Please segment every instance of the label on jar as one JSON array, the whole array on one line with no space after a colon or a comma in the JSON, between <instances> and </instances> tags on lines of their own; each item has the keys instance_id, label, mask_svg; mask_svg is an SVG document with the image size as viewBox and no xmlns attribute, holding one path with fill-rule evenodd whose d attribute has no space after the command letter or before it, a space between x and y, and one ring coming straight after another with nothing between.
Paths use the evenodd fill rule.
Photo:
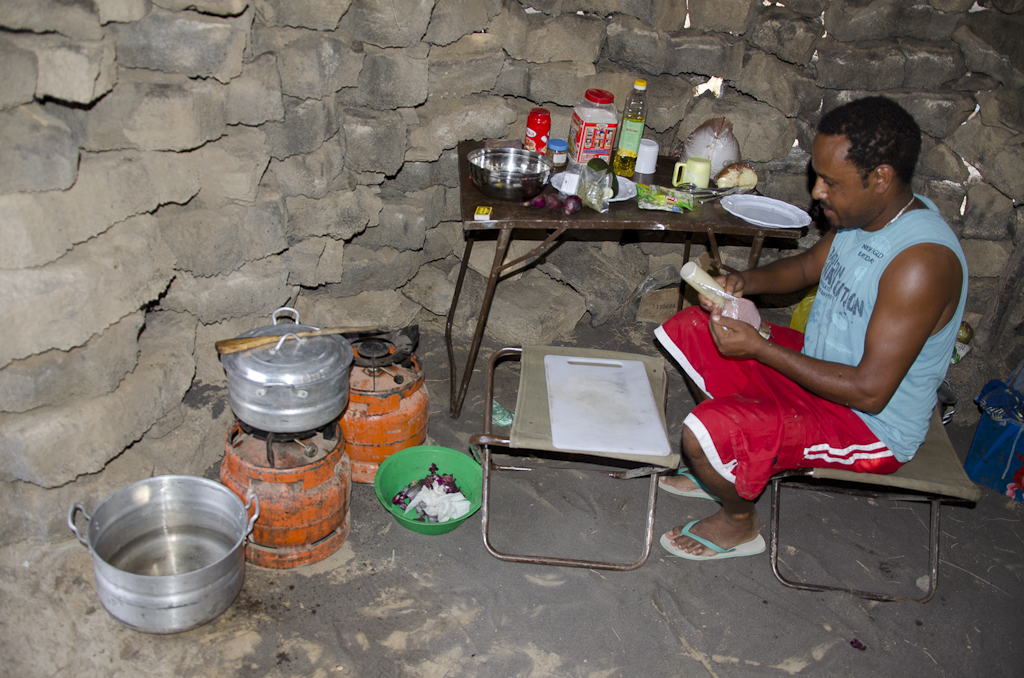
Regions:
<instances>
[{"instance_id":1,"label":"label on jar","mask_svg":"<svg viewBox=\"0 0 1024 678\"><path fill-rule=\"evenodd\" d=\"M574 112L570 127L570 157L577 162L584 164L595 158L601 158L609 162L610 160L618 122L588 122L583 120L578 113Z\"/></svg>"}]
</instances>

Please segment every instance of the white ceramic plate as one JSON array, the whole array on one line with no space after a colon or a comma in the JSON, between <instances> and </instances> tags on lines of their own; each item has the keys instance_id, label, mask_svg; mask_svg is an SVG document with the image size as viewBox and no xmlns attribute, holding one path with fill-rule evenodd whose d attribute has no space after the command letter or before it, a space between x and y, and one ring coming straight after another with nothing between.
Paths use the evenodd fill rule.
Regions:
<instances>
[{"instance_id":1,"label":"white ceramic plate","mask_svg":"<svg viewBox=\"0 0 1024 678\"><path fill-rule=\"evenodd\" d=\"M790 204L782 201L762 196L741 194L723 197L721 201L722 205L727 211L744 220L755 225L770 228L800 228L811 223L811 218L805 211Z\"/></svg>"},{"instance_id":2,"label":"white ceramic plate","mask_svg":"<svg viewBox=\"0 0 1024 678\"><path fill-rule=\"evenodd\" d=\"M622 201L631 199L637 196L636 184L632 181L618 176L619 188L620 186L619 194L608 201L613 202ZM553 187L560 192L562 183L565 173L561 172L556 174L551 177L550 182Z\"/></svg>"}]
</instances>

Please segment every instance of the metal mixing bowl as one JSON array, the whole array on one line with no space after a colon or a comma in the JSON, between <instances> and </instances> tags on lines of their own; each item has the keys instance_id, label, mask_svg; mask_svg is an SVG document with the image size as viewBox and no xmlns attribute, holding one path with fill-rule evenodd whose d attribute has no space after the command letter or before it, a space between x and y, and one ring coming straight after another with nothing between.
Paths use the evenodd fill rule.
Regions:
<instances>
[{"instance_id":1,"label":"metal mixing bowl","mask_svg":"<svg viewBox=\"0 0 1024 678\"><path fill-rule=\"evenodd\" d=\"M551 176L553 169L553 163L546 155L537 152L521 149L496 147L476 149L468 154L471 178L474 184L481 192L490 197L503 200L528 200L541 192Z\"/></svg>"}]
</instances>

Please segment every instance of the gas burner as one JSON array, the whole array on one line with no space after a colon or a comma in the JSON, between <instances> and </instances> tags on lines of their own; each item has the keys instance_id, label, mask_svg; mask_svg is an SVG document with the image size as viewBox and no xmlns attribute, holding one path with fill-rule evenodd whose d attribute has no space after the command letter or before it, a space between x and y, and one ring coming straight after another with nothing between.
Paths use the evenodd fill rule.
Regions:
<instances>
[{"instance_id":1,"label":"gas burner","mask_svg":"<svg viewBox=\"0 0 1024 678\"><path fill-rule=\"evenodd\" d=\"M235 420L239 433L232 440L236 446L240 444L240 434L266 442L266 463L271 468L291 468L311 463L321 458L343 440L340 424L337 419L315 430L291 433L269 432L251 426L240 420Z\"/></svg>"},{"instance_id":2,"label":"gas burner","mask_svg":"<svg viewBox=\"0 0 1024 678\"><path fill-rule=\"evenodd\" d=\"M395 364L401 364L408 367L408 363L419 337L418 325L411 326L376 336L372 336L352 341L352 345L354 352L354 365L363 368L380 368Z\"/></svg>"}]
</instances>

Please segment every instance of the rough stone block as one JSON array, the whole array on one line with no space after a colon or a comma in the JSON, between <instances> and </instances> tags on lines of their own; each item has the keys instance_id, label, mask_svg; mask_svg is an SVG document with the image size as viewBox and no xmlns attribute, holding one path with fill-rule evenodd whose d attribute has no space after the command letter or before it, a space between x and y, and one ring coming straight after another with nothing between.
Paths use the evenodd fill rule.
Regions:
<instances>
[{"instance_id":1,"label":"rough stone block","mask_svg":"<svg viewBox=\"0 0 1024 678\"><path fill-rule=\"evenodd\" d=\"M349 297L338 297L329 291L331 286L315 290L302 290L294 306L300 313L305 322L327 327L348 326L383 327L392 328L405 327L412 323L420 310L420 306L394 290L373 290L360 292Z\"/></svg>"},{"instance_id":2,"label":"rough stone block","mask_svg":"<svg viewBox=\"0 0 1024 678\"><path fill-rule=\"evenodd\" d=\"M439 158L444 150L455 148L460 140L468 139L505 138L510 125L515 121L517 116L515 105L499 97L476 96L456 100L430 101L420 108L419 112L422 123L409 128L406 161L433 161Z\"/></svg>"},{"instance_id":3,"label":"rough stone block","mask_svg":"<svg viewBox=\"0 0 1024 678\"><path fill-rule=\"evenodd\" d=\"M971 8L974 4L975 0L927 0L928 4L939 11L946 12L965 12Z\"/></svg>"},{"instance_id":4,"label":"rough stone block","mask_svg":"<svg viewBox=\"0 0 1024 678\"><path fill-rule=\"evenodd\" d=\"M702 75L722 77L727 80L735 80L741 71L746 44L743 39L724 34L703 33L689 28L670 35L632 19L619 19L607 24L607 47L608 57L622 67L652 74L666 74L697 73Z\"/></svg>"},{"instance_id":5,"label":"rough stone block","mask_svg":"<svg viewBox=\"0 0 1024 678\"><path fill-rule=\"evenodd\" d=\"M105 24L113 22L123 23L141 20L151 9L151 0L93 0L98 11L101 24Z\"/></svg>"},{"instance_id":6,"label":"rough stone block","mask_svg":"<svg viewBox=\"0 0 1024 678\"><path fill-rule=\"evenodd\" d=\"M621 104L632 88L636 75L624 72L597 72L593 64L577 64L570 62L560 62L553 64L532 64L529 68L528 103L537 102L547 105L556 104L564 107L565 128L558 128L556 117L559 113L557 109L552 110L552 130L563 129L567 131L572 114L572 107L584 98L586 90L592 88L604 89L616 95L617 106ZM525 105L526 113L533 105ZM523 130L527 116L523 116Z\"/></svg>"},{"instance_id":7,"label":"rough stone block","mask_svg":"<svg viewBox=\"0 0 1024 678\"><path fill-rule=\"evenodd\" d=\"M530 98L530 64L507 58L491 93L495 95Z\"/></svg>"},{"instance_id":8,"label":"rough stone block","mask_svg":"<svg viewBox=\"0 0 1024 678\"><path fill-rule=\"evenodd\" d=\"M931 180L915 178L913 185L914 191L932 200L935 204L943 218L959 238L964 226L964 219L960 212L967 194L967 190L965 184L942 180Z\"/></svg>"},{"instance_id":9,"label":"rough stone block","mask_svg":"<svg viewBox=\"0 0 1024 678\"><path fill-rule=\"evenodd\" d=\"M969 118L976 105L974 98L966 93L944 90L929 92L899 90L880 93L897 102L913 116L924 134L937 139L942 139L953 133L965 121ZM878 96L880 92L864 91L833 91L825 91L823 111L828 111L844 103L868 96Z\"/></svg>"},{"instance_id":10,"label":"rough stone block","mask_svg":"<svg viewBox=\"0 0 1024 678\"><path fill-rule=\"evenodd\" d=\"M970 239L963 239L961 245L967 262L970 278L999 278L1005 270L1010 257L1010 250L1009 243L988 240Z\"/></svg>"},{"instance_id":11,"label":"rough stone block","mask_svg":"<svg viewBox=\"0 0 1024 678\"><path fill-rule=\"evenodd\" d=\"M0 61L4 66L0 73L0 110L8 109L21 104L33 101L36 88L37 74L38 73L36 55L32 50L23 48L11 41L0 37Z\"/></svg>"},{"instance_id":12,"label":"rough stone block","mask_svg":"<svg viewBox=\"0 0 1024 678\"><path fill-rule=\"evenodd\" d=\"M745 33L750 24L762 7L762 0L688 0L687 5L690 17L690 24L692 28L704 31L728 32L738 35Z\"/></svg>"},{"instance_id":13,"label":"rough stone block","mask_svg":"<svg viewBox=\"0 0 1024 678\"><path fill-rule=\"evenodd\" d=\"M174 13L156 9L141 20L124 24L112 24L111 28L116 38L118 63L123 67L142 68L194 77L212 77L224 83L241 74L242 57L253 16L252 10L233 18L221 18L189 11ZM161 49L153 49L154 45L159 45Z\"/></svg>"},{"instance_id":14,"label":"rough stone block","mask_svg":"<svg viewBox=\"0 0 1024 678\"><path fill-rule=\"evenodd\" d=\"M173 153L144 153L129 151L97 154L82 153L77 182L69 190L0 195L0 253L0 268L24 268L37 266L56 260L75 244L83 242L107 230L110 226L131 216L152 211L162 204L171 202L184 203L197 193L200 187L193 159L187 156Z\"/></svg>"},{"instance_id":15,"label":"rough stone block","mask_svg":"<svg viewBox=\"0 0 1024 678\"><path fill-rule=\"evenodd\" d=\"M739 79L735 83L736 89L776 108L788 117L795 117L800 114L811 115L819 109L822 99L821 91L817 86L813 77L804 69L798 68L768 54L758 52L754 54L744 67Z\"/></svg>"},{"instance_id":16,"label":"rough stone block","mask_svg":"<svg viewBox=\"0 0 1024 678\"><path fill-rule=\"evenodd\" d=\"M494 240L475 240L468 264L469 269L474 270L486 279L490 274L495 256L496 244ZM503 260L503 264L522 258L540 243L523 239L515 239L510 242L509 247ZM524 270L537 261L529 260L512 269L506 269L502 274L502 279L507 281L521 279Z\"/></svg>"},{"instance_id":17,"label":"rough stone block","mask_svg":"<svg viewBox=\"0 0 1024 678\"><path fill-rule=\"evenodd\" d=\"M64 119L75 132L83 149L97 151L133 148L141 150L191 150L225 133L225 110L226 88L214 81L192 80L183 77L161 76L155 81L152 73L135 71L125 75L112 92L88 109L64 109L55 107L55 113Z\"/></svg>"},{"instance_id":18,"label":"rough stone block","mask_svg":"<svg viewBox=\"0 0 1024 678\"><path fill-rule=\"evenodd\" d=\"M444 271L433 265L427 264L418 271L415 277L411 280L400 290L403 295L432 313L439 316L447 316L454 293L454 284L447 277ZM465 307L464 303L459 307ZM465 302L464 298L459 300Z\"/></svg>"},{"instance_id":19,"label":"rough stone block","mask_svg":"<svg viewBox=\"0 0 1024 678\"><path fill-rule=\"evenodd\" d=\"M288 270L281 257L270 257L247 263L227 275L211 277L197 277L179 271L161 302L161 308L174 311L186 311L195 315L205 324L220 322L231 318L256 316L266 318L277 308L285 304L296 290L288 285Z\"/></svg>"},{"instance_id":20,"label":"rough stone block","mask_svg":"<svg viewBox=\"0 0 1024 678\"><path fill-rule=\"evenodd\" d=\"M194 202L187 205L167 205L157 213L163 239L174 253L176 260L175 269L188 272L200 277L223 275L239 268L246 262L256 260L284 250L287 246L284 224L258 220L259 207L255 204L245 205L228 203L214 207L207 207L200 203Z\"/></svg>"},{"instance_id":21,"label":"rough stone block","mask_svg":"<svg viewBox=\"0 0 1024 678\"><path fill-rule=\"evenodd\" d=\"M202 188L200 198L207 207L214 207L236 201L255 202L260 181L269 163L270 158L266 146L265 136L261 129L241 126L231 129L227 135L196 150L193 154L197 161L197 167Z\"/></svg>"},{"instance_id":22,"label":"rough stone block","mask_svg":"<svg viewBox=\"0 0 1024 678\"><path fill-rule=\"evenodd\" d=\"M435 45L447 45L472 34L482 34L489 21L501 11L502 6L500 0L437 0L434 4L428 28L423 38L425 42Z\"/></svg>"},{"instance_id":23,"label":"rough stone block","mask_svg":"<svg viewBox=\"0 0 1024 678\"><path fill-rule=\"evenodd\" d=\"M421 250L425 244L426 230L440 222L443 216L445 189L441 187L433 187L400 198L385 201L380 214L380 224L367 229L353 240L354 244L373 249L387 246L401 251L408 250Z\"/></svg>"},{"instance_id":24,"label":"rough stone block","mask_svg":"<svg viewBox=\"0 0 1024 678\"><path fill-rule=\"evenodd\" d=\"M255 0L253 3L260 23L269 26L299 27L332 32L338 25L340 19L350 7L352 0Z\"/></svg>"},{"instance_id":25,"label":"rough stone block","mask_svg":"<svg viewBox=\"0 0 1024 678\"><path fill-rule=\"evenodd\" d=\"M569 287L553 280L538 270L530 270L520 280L504 282L497 287L485 332L502 345L544 345L572 335L576 325L586 311L584 298Z\"/></svg>"},{"instance_id":26,"label":"rough stone block","mask_svg":"<svg viewBox=\"0 0 1024 678\"><path fill-rule=\"evenodd\" d=\"M194 357L196 321L192 315L163 312L147 316L147 329L139 339L140 355L139 364L112 394L76 401L59 407L43 408L21 415L0 415L0 480L19 480L48 488L63 485L85 474L96 473L128 446L139 439L158 420L181 403L195 372Z\"/></svg>"},{"instance_id":27,"label":"rough stone block","mask_svg":"<svg viewBox=\"0 0 1024 678\"><path fill-rule=\"evenodd\" d=\"M295 31L298 36L279 47L277 52L282 94L302 99L318 99L336 92L342 88L356 86L363 61L363 54L355 51L345 42L327 34L305 30Z\"/></svg>"},{"instance_id":28,"label":"rough stone block","mask_svg":"<svg viewBox=\"0 0 1024 678\"><path fill-rule=\"evenodd\" d=\"M784 3L785 7L795 12L803 17L818 18L827 7L831 0L790 0Z\"/></svg>"},{"instance_id":29,"label":"rough stone block","mask_svg":"<svg viewBox=\"0 0 1024 678\"><path fill-rule=\"evenodd\" d=\"M684 142L692 131L709 119L723 116L732 123L734 135L739 145L742 159L751 162L763 162L787 156L791 151L796 134L796 123L771 106L739 94L718 99L709 96L699 97L691 111L680 125L677 136L680 143Z\"/></svg>"},{"instance_id":30,"label":"rough stone block","mask_svg":"<svg viewBox=\"0 0 1024 678\"><path fill-rule=\"evenodd\" d=\"M508 4L503 13L493 20L490 32L501 35L504 49L514 59L537 63L568 61L587 63L597 63L605 33L605 21L595 17L566 14L556 18L540 14L528 14L520 5Z\"/></svg>"},{"instance_id":31,"label":"rough stone block","mask_svg":"<svg viewBox=\"0 0 1024 678\"><path fill-rule=\"evenodd\" d=\"M450 221L441 223L427 231L424 249L427 261L440 261L454 255L460 261L464 252L465 244L462 225L462 221Z\"/></svg>"},{"instance_id":32,"label":"rough stone block","mask_svg":"<svg viewBox=\"0 0 1024 678\"><path fill-rule=\"evenodd\" d=\"M285 196L303 195L312 198L323 198L330 190L334 179L340 175L344 166L345 142L343 134L336 134L319 148L308 154L291 156L282 160L271 160L270 167L278 181Z\"/></svg>"},{"instance_id":33,"label":"rough stone block","mask_svg":"<svg viewBox=\"0 0 1024 678\"><path fill-rule=\"evenodd\" d=\"M435 0L409 0L398 5L386 0L362 0L351 5L338 24L338 31L375 46L385 48L415 46L420 42L427 30Z\"/></svg>"},{"instance_id":34,"label":"rough stone block","mask_svg":"<svg viewBox=\"0 0 1024 678\"><path fill-rule=\"evenodd\" d=\"M156 219L148 215L140 215L117 224L104 233L82 244L53 264L22 270L0 270L0 320L6 327L17 327L19 332L6 334L4 342L0 343L0 366L53 348L67 350L85 343L91 336L157 298L166 288L173 275L173 255L160 238Z\"/></svg>"},{"instance_id":35,"label":"rough stone block","mask_svg":"<svg viewBox=\"0 0 1024 678\"><path fill-rule=\"evenodd\" d=\"M904 38L899 41L906 58L904 87L910 89L934 90L946 83L956 81L967 72L962 51L952 42L928 42L910 38Z\"/></svg>"},{"instance_id":36,"label":"rough stone block","mask_svg":"<svg viewBox=\"0 0 1024 678\"><path fill-rule=\"evenodd\" d=\"M439 98L450 97L460 97L492 90L503 67L505 59L500 47L490 34L476 34L467 36L449 47L431 47L428 63L428 85L429 97Z\"/></svg>"},{"instance_id":37,"label":"rough stone block","mask_svg":"<svg viewBox=\"0 0 1024 678\"><path fill-rule=\"evenodd\" d=\"M344 270L344 243L329 237L323 236L307 239L295 244L282 254L281 258L288 270L288 283L310 288L341 281Z\"/></svg>"},{"instance_id":38,"label":"rough stone block","mask_svg":"<svg viewBox=\"0 0 1024 678\"><path fill-rule=\"evenodd\" d=\"M13 362L0 369L0 411L19 413L46 406L60 405L73 398L92 398L112 392L126 375L135 368L138 354L138 335L143 323L143 311L137 311L116 322L100 333L92 335L86 343L69 351L51 350Z\"/></svg>"},{"instance_id":39,"label":"rough stone block","mask_svg":"<svg viewBox=\"0 0 1024 678\"><path fill-rule=\"evenodd\" d=\"M952 34L953 40L957 42L962 50L969 70L986 74L996 79L1009 89L1024 89L1024 41L1020 37L1024 32L1024 15L1018 14L1009 15L990 11L968 13L963 21Z\"/></svg>"},{"instance_id":40,"label":"rough stone block","mask_svg":"<svg viewBox=\"0 0 1024 678\"><path fill-rule=\"evenodd\" d=\"M962 234L963 238L997 241L1004 241L1010 234L1012 225L1017 221L1013 201L985 183L975 183L970 185L967 195L967 203Z\"/></svg>"},{"instance_id":41,"label":"rough stone block","mask_svg":"<svg viewBox=\"0 0 1024 678\"><path fill-rule=\"evenodd\" d=\"M79 155L78 145L69 128L63 121L47 113L43 107L34 104L20 106L10 111L0 111L0 170L0 193L9 193L19 191L44 191L69 188L74 184L77 174Z\"/></svg>"},{"instance_id":42,"label":"rough stone block","mask_svg":"<svg viewBox=\"0 0 1024 678\"><path fill-rule=\"evenodd\" d=\"M818 44L817 83L820 87L834 89L848 89L884 91L901 87L905 76L906 57L896 41L868 41L853 43L842 43L830 38L824 38Z\"/></svg>"},{"instance_id":43,"label":"rough stone block","mask_svg":"<svg viewBox=\"0 0 1024 678\"><path fill-rule=\"evenodd\" d=\"M310 153L321 147L326 140L335 136L340 128L337 108L334 97L325 97L321 100L311 99L306 100L284 97L284 120L280 122L267 122L261 126L265 133L271 157L281 160L294 155Z\"/></svg>"},{"instance_id":44,"label":"rough stone block","mask_svg":"<svg viewBox=\"0 0 1024 678\"><path fill-rule=\"evenodd\" d=\"M115 47L113 39L108 36L102 39L85 41L72 39L57 35L24 35L9 35L10 40L19 47L35 53L37 74L35 93L37 99L49 98L79 104L90 104L114 87L118 76L115 60Z\"/></svg>"},{"instance_id":45,"label":"rough stone block","mask_svg":"<svg viewBox=\"0 0 1024 678\"><path fill-rule=\"evenodd\" d=\"M673 76L655 76L648 79L648 113L645 125L656 132L665 132L673 127L684 118L693 104L694 86L684 78Z\"/></svg>"},{"instance_id":46,"label":"rough stone block","mask_svg":"<svg viewBox=\"0 0 1024 678\"><path fill-rule=\"evenodd\" d=\"M425 255L421 252L408 250L402 251L387 247L376 250L369 249L356 245L350 244L345 247L344 274L340 282L323 287L334 297L351 297L368 290L395 290L400 288L411 279L426 261Z\"/></svg>"},{"instance_id":47,"label":"rough stone block","mask_svg":"<svg viewBox=\"0 0 1024 678\"><path fill-rule=\"evenodd\" d=\"M287 198L287 209L288 219L287 230L289 243L297 243L311 237L322 236L329 236L336 239L348 240L364 231L368 225L378 223L382 203L377 190L361 185L354 190L334 191L319 199L313 199L302 196L292 196Z\"/></svg>"},{"instance_id":48,"label":"rough stone block","mask_svg":"<svg viewBox=\"0 0 1024 678\"><path fill-rule=\"evenodd\" d=\"M927 40L947 40L960 19L959 14L941 12L925 4L907 2L903 0L832 0L825 12L825 27L829 34L843 42L869 41L900 37L912 37Z\"/></svg>"},{"instance_id":49,"label":"rough stone block","mask_svg":"<svg viewBox=\"0 0 1024 678\"><path fill-rule=\"evenodd\" d=\"M590 326L597 327L603 325L613 313L621 307L644 279L647 271L647 258L636 245L622 245L610 242L604 242L597 245L580 242L566 242L546 256L538 268L552 278L566 284L584 297L586 310L591 314ZM601 271L601 275L595 276L593 271Z\"/></svg>"},{"instance_id":50,"label":"rough stone block","mask_svg":"<svg viewBox=\"0 0 1024 678\"><path fill-rule=\"evenodd\" d=\"M946 140L949 147L977 169L985 180L1004 194L1019 202L1024 200L1024 174L1020 169L1020 146L1006 143L1015 134L999 127L991 127L983 124L978 115L957 128Z\"/></svg>"},{"instance_id":51,"label":"rough stone block","mask_svg":"<svg viewBox=\"0 0 1024 678\"><path fill-rule=\"evenodd\" d=\"M398 192L405 193L421 190L431 186L442 185L457 189L459 185L458 155L455 149L444 151L438 160L431 162L405 162L396 176L391 180L387 182L387 186Z\"/></svg>"},{"instance_id":52,"label":"rough stone block","mask_svg":"<svg viewBox=\"0 0 1024 678\"><path fill-rule=\"evenodd\" d=\"M427 100L428 92L429 62L410 50L367 47L362 69L359 74L357 87L342 89L338 94L338 101L346 106L367 107L378 110L415 107Z\"/></svg>"},{"instance_id":53,"label":"rough stone block","mask_svg":"<svg viewBox=\"0 0 1024 678\"><path fill-rule=\"evenodd\" d=\"M747 40L752 47L774 55L784 61L801 66L809 65L819 39L824 32L822 22L818 16L811 18L801 16L788 7L788 2L786 7L773 6L765 9L758 14L751 29L747 34Z\"/></svg>"},{"instance_id":54,"label":"rough stone block","mask_svg":"<svg viewBox=\"0 0 1024 678\"><path fill-rule=\"evenodd\" d=\"M0 5L0 26L17 31L27 31L37 33L59 33L70 38L82 40L98 40L104 37L96 5L92 2L69 2L65 0L4 0Z\"/></svg>"},{"instance_id":55,"label":"rough stone block","mask_svg":"<svg viewBox=\"0 0 1024 678\"><path fill-rule=\"evenodd\" d=\"M994 91L980 91L975 96L980 106L980 111L983 123L990 126L1001 126L1016 132L1024 132L1024 91L1018 90L998 90Z\"/></svg>"},{"instance_id":56,"label":"rough stone block","mask_svg":"<svg viewBox=\"0 0 1024 678\"><path fill-rule=\"evenodd\" d=\"M281 80L277 67L276 55L264 54L247 63L243 63L241 75L230 82L226 88L225 119L228 125L240 124L251 125L259 125L269 121L283 121L285 116L283 99L281 93Z\"/></svg>"},{"instance_id":57,"label":"rough stone block","mask_svg":"<svg viewBox=\"0 0 1024 678\"><path fill-rule=\"evenodd\" d=\"M926 178L958 182L965 182L969 177L969 173L961 158L943 143L938 143L925 152L924 147L918 163L917 173Z\"/></svg>"},{"instance_id":58,"label":"rough stone block","mask_svg":"<svg viewBox=\"0 0 1024 678\"><path fill-rule=\"evenodd\" d=\"M342 125L347 148L345 166L355 172L379 172L393 177L402 167L405 155L406 139L406 125L401 114L393 111L376 111L364 109L345 109Z\"/></svg>"},{"instance_id":59,"label":"rough stone block","mask_svg":"<svg viewBox=\"0 0 1024 678\"><path fill-rule=\"evenodd\" d=\"M153 4L167 10L177 12L189 9L193 9L204 14L219 16L236 16L242 13L249 4L249 0L152 0Z\"/></svg>"}]
</instances>

